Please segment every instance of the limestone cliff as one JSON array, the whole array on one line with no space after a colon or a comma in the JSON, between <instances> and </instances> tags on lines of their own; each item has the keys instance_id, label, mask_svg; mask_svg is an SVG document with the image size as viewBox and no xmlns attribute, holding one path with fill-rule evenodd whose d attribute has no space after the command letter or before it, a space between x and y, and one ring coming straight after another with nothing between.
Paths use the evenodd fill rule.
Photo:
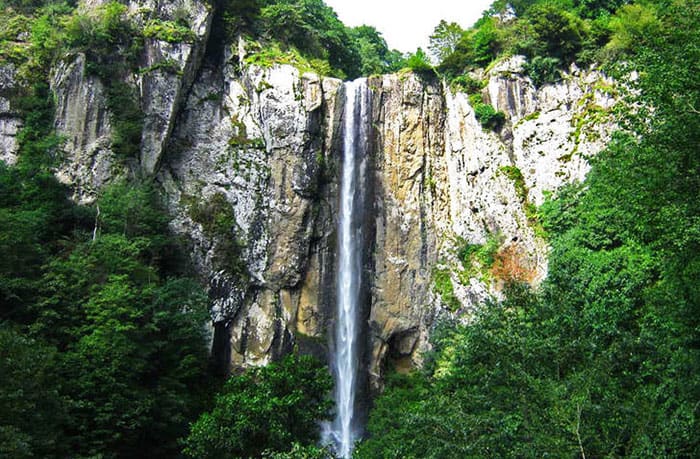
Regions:
<instances>
[{"instance_id":1,"label":"limestone cliff","mask_svg":"<svg viewBox=\"0 0 700 459\"><path fill-rule=\"evenodd\" d=\"M125 83L136 89L144 120L139 158L118 159L111 148L114 134L103 81L87 72L84 55L67 56L51 73L51 85L56 97L56 131L64 137L65 159L55 174L72 187L76 201L99 201L99 190L119 176L152 176L163 189L173 218L171 228L189 241L191 257L203 281L209 283L215 352L225 367L263 364L297 346L323 356L327 348L335 298L335 257L343 82L302 72L289 65L256 66L248 63L245 42L235 43L220 53L207 53L212 13L202 2L191 0L168 2L145 0L130 2L132 20L171 19L176 11L187 11L194 39L191 43L170 43L148 38L141 57L142 71L126 77ZM480 99L505 113L505 124L495 131L483 129L466 94L454 91L439 81L408 72L369 78L373 103L371 172L368 185L366 280L368 284L366 356L372 387L378 388L388 362L400 369L418 366L436 318L445 314L465 318L489 296L498 296L504 280L513 277L536 284L547 274L547 244L539 233L534 206L541 204L546 193L585 176L588 169L587 157L602 149L610 126L606 114L614 103L610 82L600 73L572 68L559 83L537 88L522 73L522 57L506 60L481 76L486 82ZM0 66L0 159L12 164L17 150L15 136L22 123L9 102L14 83L12 66ZM460 250L496 241L495 266L459 258Z\"/></svg>"}]
</instances>

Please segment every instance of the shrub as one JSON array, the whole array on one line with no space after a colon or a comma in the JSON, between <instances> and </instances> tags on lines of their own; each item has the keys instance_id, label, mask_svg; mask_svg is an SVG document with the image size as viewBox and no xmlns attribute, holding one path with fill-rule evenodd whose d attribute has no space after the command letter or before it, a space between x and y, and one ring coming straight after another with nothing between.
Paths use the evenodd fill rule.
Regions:
<instances>
[{"instance_id":1,"label":"shrub","mask_svg":"<svg viewBox=\"0 0 700 459\"><path fill-rule=\"evenodd\" d=\"M149 20L145 26L143 32L144 37L151 38L172 43L191 43L195 41L196 37L195 33L188 27L182 24L171 21L155 20Z\"/></svg>"},{"instance_id":2,"label":"shrub","mask_svg":"<svg viewBox=\"0 0 700 459\"><path fill-rule=\"evenodd\" d=\"M445 269L436 269L433 274L434 286L435 292L439 294L444 304L452 311L456 311L461 307L461 303L454 294L454 287L451 278L450 270Z\"/></svg>"},{"instance_id":3,"label":"shrub","mask_svg":"<svg viewBox=\"0 0 700 459\"><path fill-rule=\"evenodd\" d=\"M452 80L450 84L453 91L458 91L468 93L476 93L480 91L484 86L482 82L475 79L468 75L461 75L456 77Z\"/></svg>"},{"instance_id":4,"label":"shrub","mask_svg":"<svg viewBox=\"0 0 700 459\"><path fill-rule=\"evenodd\" d=\"M430 62L428 57L422 49L418 48L415 53L411 55L407 58L405 63L406 67L410 69L414 72L418 74L425 75L434 75L435 73L434 68Z\"/></svg>"},{"instance_id":5,"label":"shrub","mask_svg":"<svg viewBox=\"0 0 700 459\"><path fill-rule=\"evenodd\" d=\"M138 99L134 89L128 84L121 82L112 82L107 89L107 106L111 114L112 131L112 148L115 153L120 159L133 158L139 156L144 115L137 101Z\"/></svg>"},{"instance_id":6,"label":"shrub","mask_svg":"<svg viewBox=\"0 0 700 459\"><path fill-rule=\"evenodd\" d=\"M499 172L503 173L511 180L512 180L515 188L516 194L520 200L524 202L527 198L528 194L527 188L525 184L524 178L519 168L515 166L504 166L499 168Z\"/></svg>"},{"instance_id":7,"label":"shrub","mask_svg":"<svg viewBox=\"0 0 700 459\"><path fill-rule=\"evenodd\" d=\"M474 108L476 119L481 123L482 127L494 130L499 130L505 121L505 114L500 111L496 111L492 105L482 103L475 106Z\"/></svg>"},{"instance_id":8,"label":"shrub","mask_svg":"<svg viewBox=\"0 0 700 459\"><path fill-rule=\"evenodd\" d=\"M213 410L201 415L198 421L192 424L190 434L184 441L184 452L186 456L200 458L249 457L260 457L265 450L267 454L288 452L296 442L304 446L311 446L319 439L318 421L328 416L331 403L327 396L332 386L332 380L326 367L311 357L290 355L280 362L270 364L266 367L250 369L238 376L231 377L227 382L222 393L217 396Z\"/></svg>"},{"instance_id":9,"label":"shrub","mask_svg":"<svg viewBox=\"0 0 700 459\"><path fill-rule=\"evenodd\" d=\"M470 271L477 262L480 268L488 270L493 266L497 252L502 241L502 237L497 234L490 234L485 244L471 244L465 242L459 250L458 255L464 267Z\"/></svg>"},{"instance_id":10,"label":"shrub","mask_svg":"<svg viewBox=\"0 0 700 459\"><path fill-rule=\"evenodd\" d=\"M552 57L548 57L536 56L524 64L523 69L526 75L530 77L535 86L540 86L544 84L557 82L560 78L560 72L559 68L561 63L560 59Z\"/></svg>"}]
</instances>

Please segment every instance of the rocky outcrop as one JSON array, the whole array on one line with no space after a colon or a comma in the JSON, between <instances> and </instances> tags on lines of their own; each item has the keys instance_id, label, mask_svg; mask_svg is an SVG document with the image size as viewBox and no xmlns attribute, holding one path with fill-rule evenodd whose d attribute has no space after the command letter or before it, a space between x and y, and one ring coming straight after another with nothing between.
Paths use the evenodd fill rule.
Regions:
<instances>
[{"instance_id":1,"label":"rocky outcrop","mask_svg":"<svg viewBox=\"0 0 700 459\"><path fill-rule=\"evenodd\" d=\"M129 8L139 23L144 24L154 20L187 22L192 33L192 40L173 43L157 38L146 38L142 68L136 83L140 91L140 99L144 117L140 160L142 170L149 175L154 175L163 155L165 147L173 130L177 114L197 73L203 57L212 19L212 11L204 2L192 0L141 0L130 2Z\"/></svg>"},{"instance_id":2,"label":"rocky outcrop","mask_svg":"<svg viewBox=\"0 0 700 459\"><path fill-rule=\"evenodd\" d=\"M194 258L200 272L205 273L216 287L212 292L214 321L230 336L232 365L260 364L291 347L295 334L303 340L325 343L334 279L335 185L326 174L337 168L337 158L332 154L339 118L338 96L341 82L301 73L291 66L273 66L267 69L239 66L239 56L228 54L224 69L205 69L193 87L179 120L169 149L170 153L159 175L170 199L174 214L173 229L192 238ZM211 221L228 214L232 217L225 228L212 228ZM232 258L238 258L240 269L231 269ZM218 208L207 207L217 199L222 205Z\"/></svg>"},{"instance_id":3,"label":"rocky outcrop","mask_svg":"<svg viewBox=\"0 0 700 459\"><path fill-rule=\"evenodd\" d=\"M114 78L119 78L138 95L137 106L144 115L139 158L117 158L112 147L112 140L115 133L111 122L113 115L108 108L106 83L114 85L116 80L104 81L89 72L85 55L81 53L66 56L53 71L50 79L52 88L56 96L56 130L64 139L65 160L57 169L58 179L71 186L78 202L93 202L101 187L117 178L128 174L153 176L163 155L182 104L198 72L206 45L212 18L212 10L202 2L190 0L165 1L151 0L129 1L127 14L134 27L142 30L149 24L179 21L189 24L192 36L179 42L171 42L157 37L146 37L139 61L139 69ZM93 0L80 6L88 10L100 7L107 0Z\"/></svg>"},{"instance_id":4,"label":"rocky outcrop","mask_svg":"<svg viewBox=\"0 0 700 459\"><path fill-rule=\"evenodd\" d=\"M446 140L446 157L449 179L450 231L462 243L485 243L489 237L497 237L501 243L501 253L511 272L500 272L536 284L546 275L548 247L541 234L534 207L542 204L546 193L555 191L565 184L583 180L589 169L587 158L601 150L607 142L612 129L610 112L615 101L610 80L597 71L582 71L574 67L563 78L561 82L537 88L522 73L523 58L515 57L494 67L487 76L488 82L483 95L496 109L505 112L506 124L498 133L481 129L466 95L446 90L447 117ZM485 283L474 283L473 277L465 289L456 282L456 292L465 308L477 306L487 292L498 294L498 279L492 278ZM444 238L442 257L449 260L454 247L449 236Z\"/></svg>"},{"instance_id":5,"label":"rocky outcrop","mask_svg":"<svg viewBox=\"0 0 700 459\"><path fill-rule=\"evenodd\" d=\"M506 124L496 132L482 128L466 94L454 92L433 80L426 80L409 73L370 79L374 92L376 137L375 142L374 239L371 245L374 254L371 309L369 315L370 376L373 389L378 389L387 363L399 370L418 367L436 317L445 314L468 320L470 312L490 296L497 296L508 275L536 285L546 275L548 247L532 209L543 202L544 195L570 182L582 180L589 169L587 157L603 149L611 129L609 112L615 102L610 81L598 72L584 72L574 68L558 84L535 88L521 70L523 59L516 57L495 66L488 75L482 99L505 113ZM490 239L498 240L497 267L466 266L457 253L467 245L484 244ZM435 270L447 271L458 306L446 303L435 287Z\"/></svg>"},{"instance_id":6,"label":"rocky outcrop","mask_svg":"<svg viewBox=\"0 0 700 459\"><path fill-rule=\"evenodd\" d=\"M18 88L16 88L16 68L11 64L0 64L0 160L10 165L16 163L18 148L17 136L22 126L22 121L19 113L11 106L11 101Z\"/></svg>"},{"instance_id":7,"label":"rocky outcrop","mask_svg":"<svg viewBox=\"0 0 700 459\"><path fill-rule=\"evenodd\" d=\"M376 137L374 148L375 183L375 239L372 245L374 255L371 306L369 317L371 358L370 373L372 385L376 388L384 370L387 355L396 367L419 364L420 352L427 343L428 330L435 314L431 292L432 271L437 261L440 236L446 231L445 223L448 218L447 172L444 154L445 103L440 82L436 79L426 81L411 72L369 80L374 92Z\"/></svg>"},{"instance_id":8,"label":"rocky outcrop","mask_svg":"<svg viewBox=\"0 0 700 459\"><path fill-rule=\"evenodd\" d=\"M64 140L62 147L66 159L57 167L56 175L61 182L70 186L75 200L81 202L91 202L98 191L117 176L124 173L111 150L112 132L109 112L107 108L105 87L98 77L87 75L85 55L79 53L73 60L61 62L52 74L51 85L56 101L55 127L57 132Z\"/></svg>"}]
</instances>

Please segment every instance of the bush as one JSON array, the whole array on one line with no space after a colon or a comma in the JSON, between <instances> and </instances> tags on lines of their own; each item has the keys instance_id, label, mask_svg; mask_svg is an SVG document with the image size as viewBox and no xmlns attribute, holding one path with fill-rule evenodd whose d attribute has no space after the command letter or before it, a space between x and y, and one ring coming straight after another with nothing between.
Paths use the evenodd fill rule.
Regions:
<instances>
[{"instance_id":1,"label":"bush","mask_svg":"<svg viewBox=\"0 0 700 459\"><path fill-rule=\"evenodd\" d=\"M475 106L474 108L476 119L481 123L482 127L496 131L501 128L501 127L505 121L505 114L500 111L496 111L492 105L482 103Z\"/></svg>"},{"instance_id":2,"label":"bush","mask_svg":"<svg viewBox=\"0 0 700 459\"><path fill-rule=\"evenodd\" d=\"M499 247L502 241L502 237L497 234L491 234L488 238L485 244L470 244L465 242L459 250L458 255L463 265L467 269L471 269L474 263L478 263L481 268L487 270L491 268L494 264Z\"/></svg>"},{"instance_id":3,"label":"bush","mask_svg":"<svg viewBox=\"0 0 700 459\"><path fill-rule=\"evenodd\" d=\"M445 269L436 269L433 274L434 284L434 289L440 296L444 304L452 311L456 311L461 307L461 303L454 294L454 287L451 278L450 270Z\"/></svg>"},{"instance_id":4,"label":"bush","mask_svg":"<svg viewBox=\"0 0 700 459\"><path fill-rule=\"evenodd\" d=\"M134 88L126 83L114 81L107 86L107 107L110 112L113 131L112 134L112 148L115 153L120 159L135 158L139 156L144 115L138 103L138 97Z\"/></svg>"},{"instance_id":5,"label":"bush","mask_svg":"<svg viewBox=\"0 0 700 459\"><path fill-rule=\"evenodd\" d=\"M527 20L531 25L536 37L536 41L528 53L528 57L543 56L559 58L564 63L571 63L575 58L577 53L581 48L587 33L585 25L581 19L553 4L543 3L534 6L527 11Z\"/></svg>"},{"instance_id":6,"label":"bush","mask_svg":"<svg viewBox=\"0 0 700 459\"><path fill-rule=\"evenodd\" d=\"M411 54L406 60L405 63L405 67L420 75L425 76L431 76L435 75L435 70L430 62L428 57L426 53L420 48L418 48L415 53Z\"/></svg>"},{"instance_id":7,"label":"bush","mask_svg":"<svg viewBox=\"0 0 700 459\"><path fill-rule=\"evenodd\" d=\"M534 85L539 87L544 84L553 83L559 80L561 73L559 69L561 62L559 58L536 56L524 64L523 69L526 75L530 77Z\"/></svg>"},{"instance_id":8,"label":"bush","mask_svg":"<svg viewBox=\"0 0 700 459\"><path fill-rule=\"evenodd\" d=\"M222 393L217 396L213 410L203 414L191 427L190 434L184 441L184 455L196 458L259 457L264 453L268 454L289 452L297 442L304 446L311 446L317 442L319 434L318 422L329 415L332 403L328 397L333 382L327 368L312 357L291 355L277 363L272 363L265 367L250 369L238 376L233 376L227 381Z\"/></svg>"},{"instance_id":9,"label":"bush","mask_svg":"<svg viewBox=\"0 0 700 459\"><path fill-rule=\"evenodd\" d=\"M450 85L453 91L465 92L470 94L479 92L483 88L484 84L468 75L460 75L451 80Z\"/></svg>"},{"instance_id":10,"label":"bush","mask_svg":"<svg viewBox=\"0 0 700 459\"><path fill-rule=\"evenodd\" d=\"M0 386L3 390L0 394L0 456L16 458L51 457L65 457L64 441L60 425L66 421L66 405L59 392L61 381L55 377L56 363L56 350L49 347L18 332L3 322L0 326Z\"/></svg>"},{"instance_id":11,"label":"bush","mask_svg":"<svg viewBox=\"0 0 700 459\"><path fill-rule=\"evenodd\" d=\"M151 38L172 43L192 43L196 40L196 35L190 28L185 25L171 21L153 20L149 20L145 26L143 32L144 37Z\"/></svg>"}]
</instances>

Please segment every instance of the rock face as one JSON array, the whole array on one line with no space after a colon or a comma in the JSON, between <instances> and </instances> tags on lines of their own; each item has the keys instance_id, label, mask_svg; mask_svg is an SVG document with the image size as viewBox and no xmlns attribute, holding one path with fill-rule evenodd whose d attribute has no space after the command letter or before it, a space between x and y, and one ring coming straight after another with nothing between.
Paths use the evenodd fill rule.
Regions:
<instances>
[{"instance_id":1,"label":"rock face","mask_svg":"<svg viewBox=\"0 0 700 459\"><path fill-rule=\"evenodd\" d=\"M167 191L175 217L172 228L193 240L193 257L198 268L212 282L212 314L220 332L230 337L230 363L234 365L262 364L288 350L295 343L294 334L309 345L325 341L334 288L336 184L328 180L327 171L338 169L333 142L338 142L339 105L337 101L341 83L336 80L322 80L312 74L303 74L289 66L274 66L268 69L238 66L239 56L228 53L224 68L204 69L195 83L178 121L167 156L158 177ZM232 216L226 228L212 228L208 221L218 215ZM231 269L232 258L238 258L240 269Z\"/></svg>"},{"instance_id":2,"label":"rock face","mask_svg":"<svg viewBox=\"0 0 700 459\"><path fill-rule=\"evenodd\" d=\"M224 368L263 364L295 348L324 356L334 318L338 179L342 144L343 82L306 73L288 65L248 66L244 42L211 54L207 47L212 13L201 1L185 0L166 2L142 0L128 4L134 21L141 24L151 19L170 20L186 11L194 39L178 44L148 38L142 54L142 71L126 77L123 82L136 89L144 120L139 157L126 162L115 157L112 147L114 130L104 82L86 72L85 56L75 55L55 68L50 78L57 103L55 128L64 138L65 162L56 169L57 177L72 186L77 201L99 200L99 190L118 177L131 174L155 178L164 191L173 219L170 227L190 241L191 257L203 281L210 285L214 352ZM482 101L505 113L505 123L496 131L483 129L467 94L452 91L438 80L405 73L370 78L368 84L373 93L373 132L366 248L365 278L369 292L366 311L366 361L372 390L378 389L388 363L401 371L419 365L435 320L446 314L464 319L488 296L498 296L504 280L515 278L537 284L547 273L547 244L539 235L534 206L542 203L546 193L585 177L589 167L586 158L602 149L611 126L607 114L615 101L611 83L600 73L572 68L559 83L537 88L522 73L522 57L503 61L486 75ZM4 162L13 163L17 149L15 136L22 123L10 105L14 69L5 65L0 68L0 154ZM496 266L467 265L457 255L463 248L496 241ZM450 287L454 301L448 301L436 282L437 272Z\"/></svg>"},{"instance_id":3,"label":"rock face","mask_svg":"<svg viewBox=\"0 0 700 459\"><path fill-rule=\"evenodd\" d=\"M15 163L17 159L18 144L16 137L22 126L22 121L18 113L11 106L11 100L13 95L16 90L16 72L13 64L0 64L0 160L10 165Z\"/></svg>"},{"instance_id":4,"label":"rock face","mask_svg":"<svg viewBox=\"0 0 700 459\"><path fill-rule=\"evenodd\" d=\"M445 232L448 219L447 171L444 154L445 140L445 103L441 84L437 81L424 81L414 74L386 75L380 80L370 80L370 87L374 87L376 105L374 123L377 127L375 149L375 239L372 244L374 256L371 307L369 316L371 357L370 362L370 378L375 389L381 377L387 356L399 367L419 363L420 354L427 342L428 331L436 311L431 293L432 271L437 261L439 241Z\"/></svg>"},{"instance_id":5,"label":"rock face","mask_svg":"<svg viewBox=\"0 0 700 459\"><path fill-rule=\"evenodd\" d=\"M56 98L56 107L55 126L57 131L65 140L63 146L67 160L62 163L55 173L61 182L71 186L76 201L91 201L99 190L103 187L119 173L111 147L112 132L109 113L106 104L106 96L104 84L96 77L86 74L85 55L79 54L74 60L62 63L55 69L52 79L52 88Z\"/></svg>"},{"instance_id":6,"label":"rock face","mask_svg":"<svg viewBox=\"0 0 700 459\"><path fill-rule=\"evenodd\" d=\"M138 95L138 106L143 114L143 125L139 160L117 158L112 148L112 139L115 133L111 123L113 114L108 111L106 82L87 72L85 55L80 53L61 62L51 74L51 86L56 96L56 131L66 139L64 146L66 160L58 167L57 176L62 182L72 186L75 199L80 202L92 202L101 188L115 179L129 174L153 176L163 155L182 104L199 69L206 45L212 18L212 10L202 2L190 0L163 1L159 0L134 0L128 3L128 14L135 27L142 28L151 21L173 21L178 18L188 23L192 34L192 40L175 43L147 37L139 59L139 71L123 77L123 83ZM83 8L99 8L107 0L93 0L82 4Z\"/></svg>"}]
</instances>

